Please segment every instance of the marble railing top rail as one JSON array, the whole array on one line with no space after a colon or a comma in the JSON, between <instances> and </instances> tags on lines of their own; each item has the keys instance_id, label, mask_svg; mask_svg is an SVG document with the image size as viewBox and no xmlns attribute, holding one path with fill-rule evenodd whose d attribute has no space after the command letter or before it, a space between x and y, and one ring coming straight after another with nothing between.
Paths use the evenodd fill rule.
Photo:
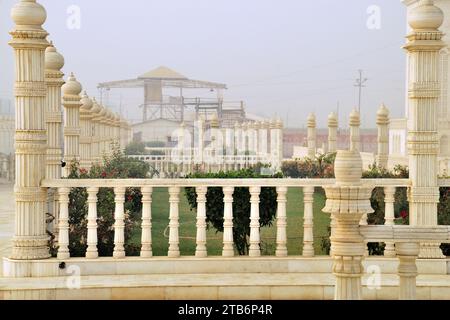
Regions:
<instances>
[{"instance_id":1,"label":"marble railing top rail","mask_svg":"<svg viewBox=\"0 0 450 320\"><path fill-rule=\"evenodd\" d=\"M285 178L283 179L269 178L267 179L66 179L44 180L41 186L49 188L84 187L205 187L203 186L212 187L320 187L334 185L336 179L299 179ZM406 179L363 179L362 184L375 187L410 187L410 180Z\"/></svg>"},{"instance_id":2,"label":"marble railing top rail","mask_svg":"<svg viewBox=\"0 0 450 320\"><path fill-rule=\"evenodd\" d=\"M359 229L366 242L385 242L392 241L396 243L405 242L418 242L437 241L443 243L450 243L450 226L437 226L429 227L402 225L395 225L391 226L381 225L370 225L366 226L360 226Z\"/></svg>"}]
</instances>

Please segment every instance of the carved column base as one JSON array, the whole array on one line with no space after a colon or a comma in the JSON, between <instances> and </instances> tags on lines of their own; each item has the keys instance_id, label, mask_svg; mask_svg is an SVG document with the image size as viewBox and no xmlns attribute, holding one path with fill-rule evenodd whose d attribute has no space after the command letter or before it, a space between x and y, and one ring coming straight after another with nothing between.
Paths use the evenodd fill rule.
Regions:
<instances>
[{"instance_id":1,"label":"carved column base","mask_svg":"<svg viewBox=\"0 0 450 320\"><path fill-rule=\"evenodd\" d=\"M303 248L303 249L302 253L303 257L313 257L315 256L315 252L314 248L312 244L305 244Z\"/></svg>"},{"instance_id":2,"label":"carved column base","mask_svg":"<svg viewBox=\"0 0 450 320\"><path fill-rule=\"evenodd\" d=\"M12 253L9 259L16 260L39 260L46 259L50 258L48 242L48 237L15 237L13 240L13 244Z\"/></svg>"}]
</instances>

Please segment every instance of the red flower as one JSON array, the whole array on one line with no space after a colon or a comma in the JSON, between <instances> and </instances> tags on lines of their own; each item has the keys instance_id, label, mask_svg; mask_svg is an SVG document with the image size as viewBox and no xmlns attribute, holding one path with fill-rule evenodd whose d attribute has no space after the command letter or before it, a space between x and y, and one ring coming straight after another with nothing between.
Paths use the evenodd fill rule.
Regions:
<instances>
[{"instance_id":1,"label":"red flower","mask_svg":"<svg viewBox=\"0 0 450 320\"><path fill-rule=\"evenodd\" d=\"M83 168L80 169L80 174L87 174L87 170Z\"/></svg>"},{"instance_id":2,"label":"red flower","mask_svg":"<svg viewBox=\"0 0 450 320\"><path fill-rule=\"evenodd\" d=\"M130 194L127 198L127 199L130 203L133 199L133 198Z\"/></svg>"},{"instance_id":3,"label":"red flower","mask_svg":"<svg viewBox=\"0 0 450 320\"><path fill-rule=\"evenodd\" d=\"M400 212L400 216L404 219L406 219L408 216L409 215L407 210L403 210Z\"/></svg>"},{"instance_id":4,"label":"red flower","mask_svg":"<svg viewBox=\"0 0 450 320\"><path fill-rule=\"evenodd\" d=\"M107 174L106 172L102 172L101 175L102 178L104 178L108 175Z\"/></svg>"}]
</instances>

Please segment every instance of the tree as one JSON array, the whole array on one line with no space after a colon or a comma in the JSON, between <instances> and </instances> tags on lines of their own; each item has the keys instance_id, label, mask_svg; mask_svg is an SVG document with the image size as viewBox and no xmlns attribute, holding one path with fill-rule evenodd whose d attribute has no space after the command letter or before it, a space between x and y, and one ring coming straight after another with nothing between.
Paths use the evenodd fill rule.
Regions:
<instances>
[{"instance_id":1,"label":"tree","mask_svg":"<svg viewBox=\"0 0 450 320\"><path fill-rule=\"evenodd\" d=\"M132 142L126 146L125 150L125 154L128 155L146 155L146 146L144 143L136 141L134 141Z\"/></svg>"}]
</instances>

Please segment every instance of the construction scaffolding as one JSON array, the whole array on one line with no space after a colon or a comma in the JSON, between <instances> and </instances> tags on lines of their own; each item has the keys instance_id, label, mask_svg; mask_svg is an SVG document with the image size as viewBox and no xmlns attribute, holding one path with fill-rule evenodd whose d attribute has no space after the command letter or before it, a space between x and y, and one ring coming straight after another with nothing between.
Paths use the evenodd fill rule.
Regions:
<instances>
[{"instance_id":1,"label":"construction scaffolding","mask_svg":"<svg viewBox=\"0 0 450 320\"><path fill-rule=\"evenodd\" d=\"M245 115L244 102L224 102L223 97L223 90L228 89L225 84L206 81L202 81L189 79L183 75L166 67L158 67L158 68L144 74L135 79L102 83L97 86L101 91L115 89L140 88L144 88L144 102L139 107L142 111L142 122L161 119L182 122L185 120L185 112L188 108L192 108L198 116L202 113L208 120L214 112L224 126L232 126L236 122L240 122L244 121ZM217 98L188 98L183 95L187 89L206 89L217 94ZM164 94L166 89L178 89L180 93L176 96Z\"/></svg>"}]
</instances>

